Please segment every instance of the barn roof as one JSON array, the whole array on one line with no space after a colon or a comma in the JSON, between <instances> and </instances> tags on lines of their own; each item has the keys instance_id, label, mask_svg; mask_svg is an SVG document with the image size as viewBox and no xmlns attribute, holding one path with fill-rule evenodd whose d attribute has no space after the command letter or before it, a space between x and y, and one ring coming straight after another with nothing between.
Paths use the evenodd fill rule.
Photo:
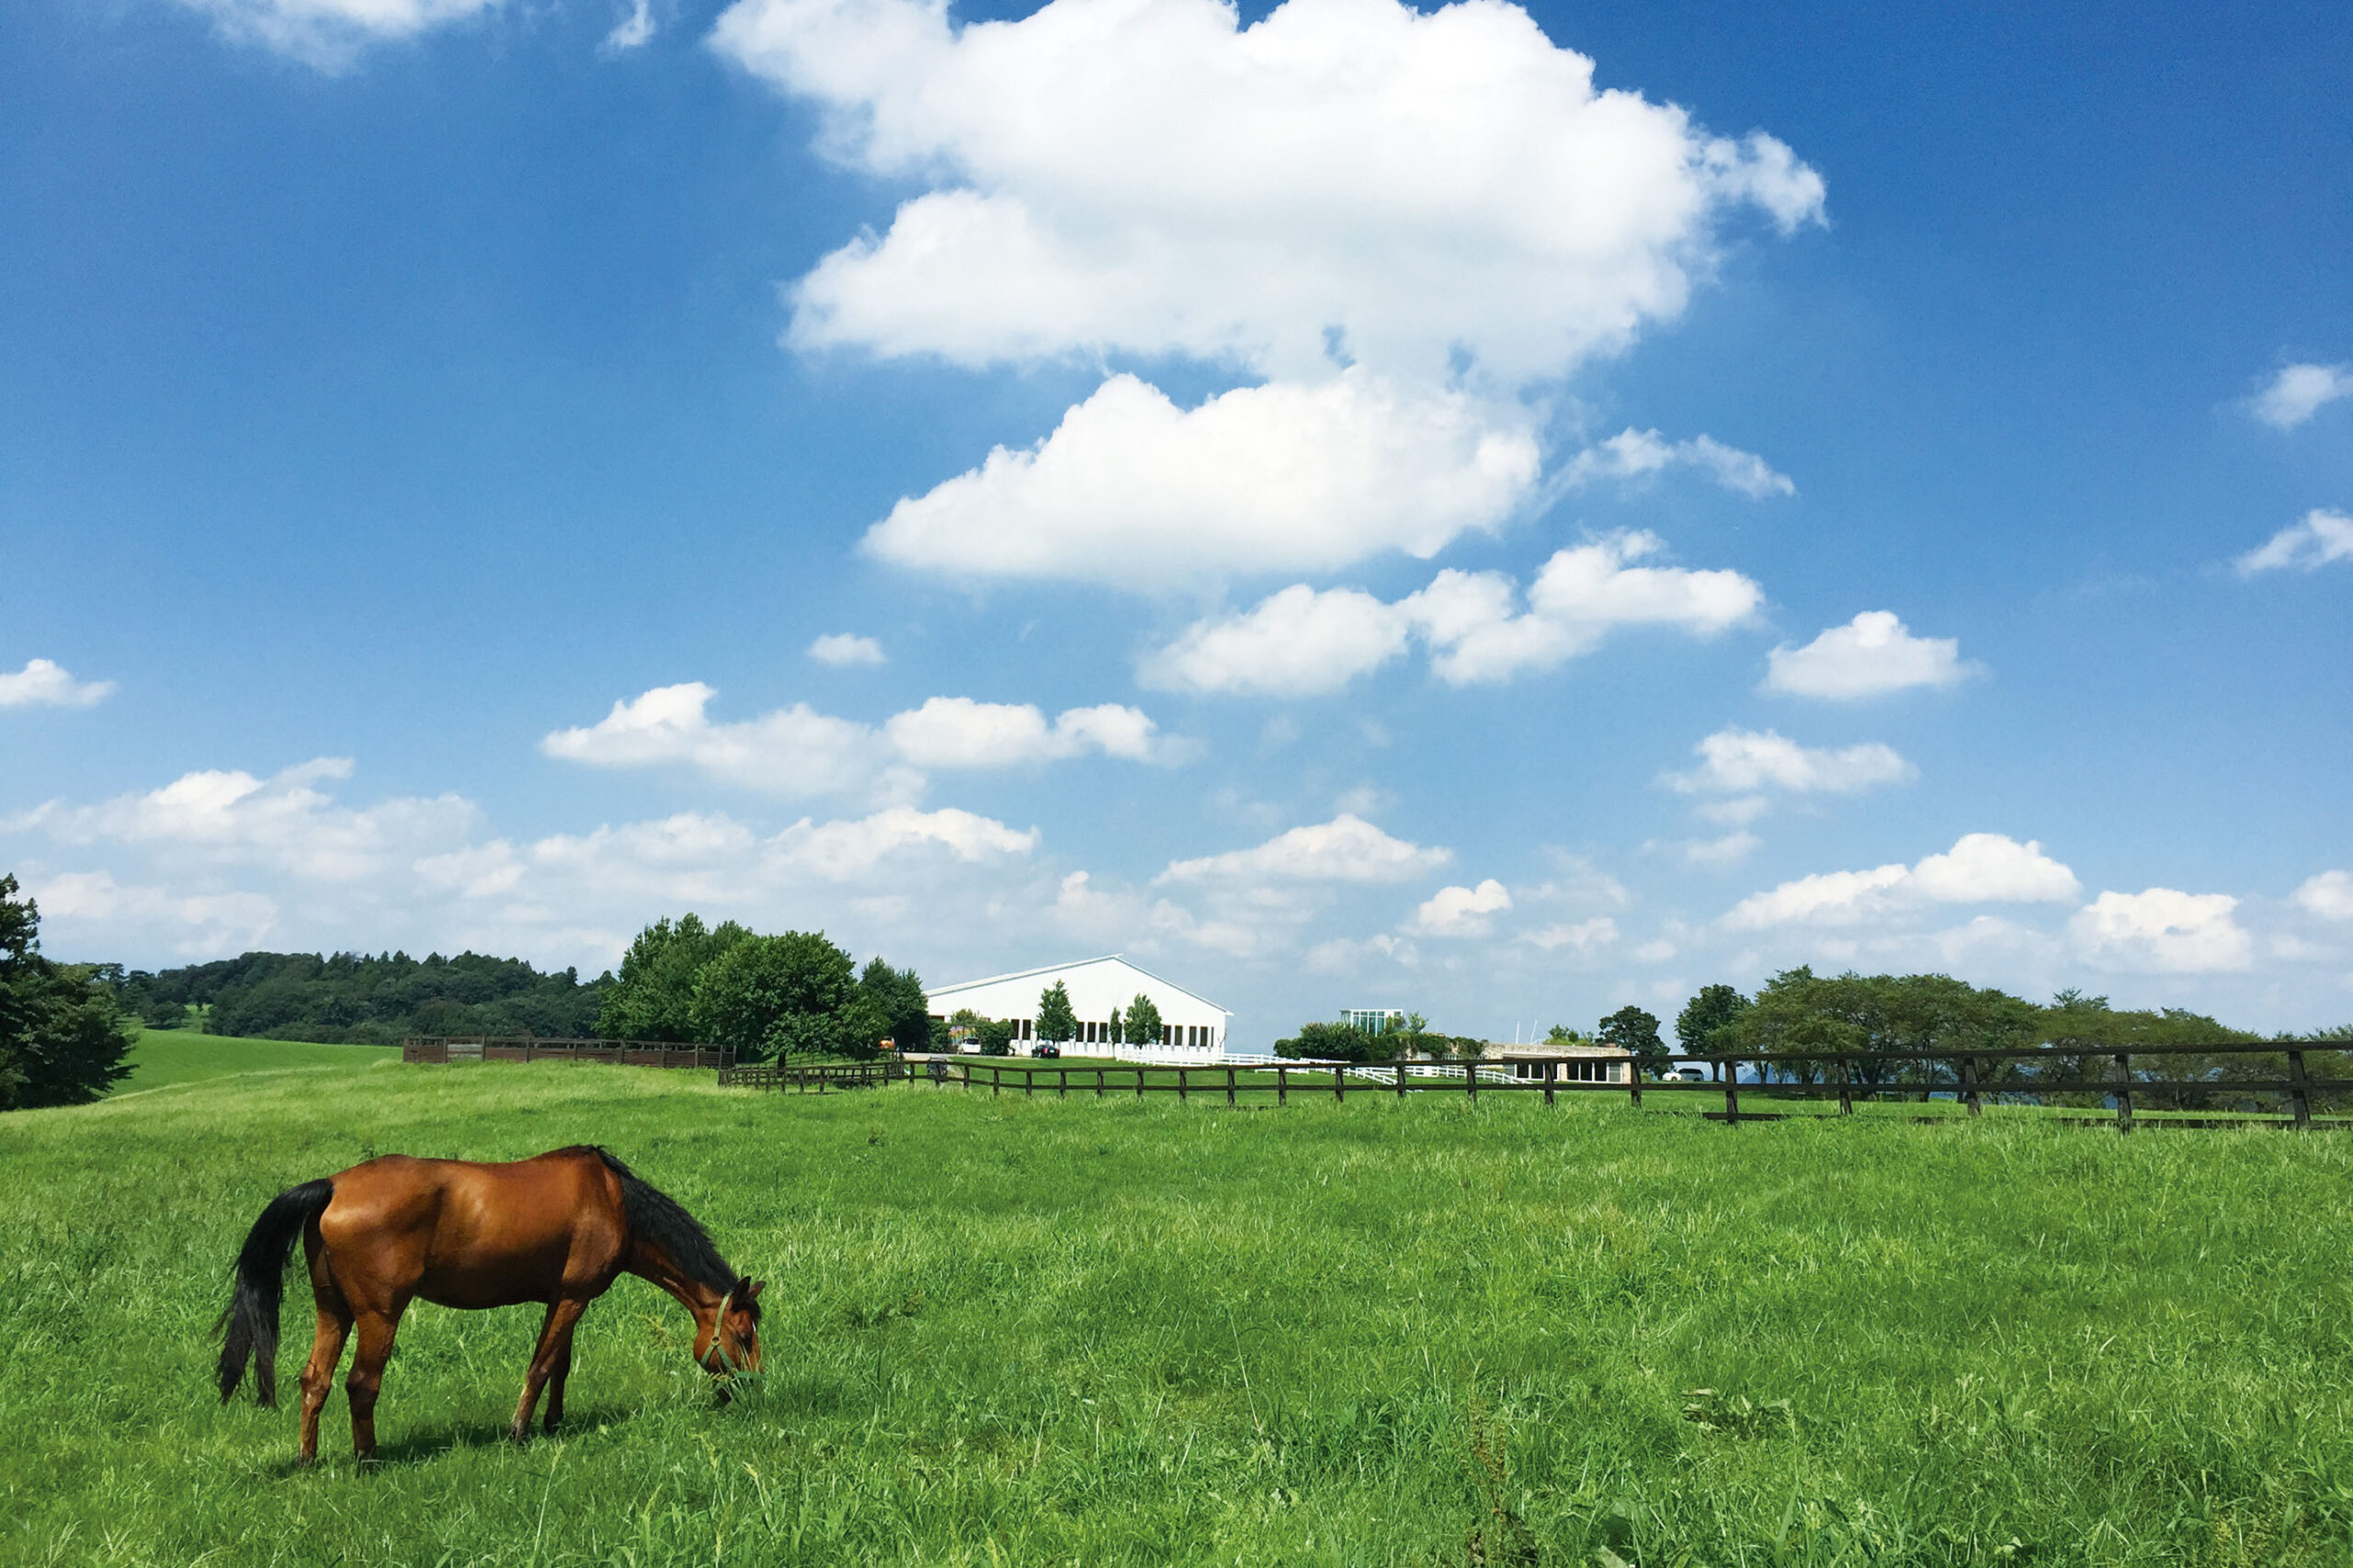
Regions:
<instances>
[{"instance_id":1,"label":"barn roof","mask_svg":"<svg viewBox=\"0 0 2353 1568\"><path fill-rule=\"evenodd\" d=\"M935 999L1006 982L1023 980L1115 962L1156 983L1188 997L1222 1014L1231 1016L1232 1010L1134 963L1116 953L1068 962L1049 965L926 989L928 997Z\"/></svg>"}]
</instances>

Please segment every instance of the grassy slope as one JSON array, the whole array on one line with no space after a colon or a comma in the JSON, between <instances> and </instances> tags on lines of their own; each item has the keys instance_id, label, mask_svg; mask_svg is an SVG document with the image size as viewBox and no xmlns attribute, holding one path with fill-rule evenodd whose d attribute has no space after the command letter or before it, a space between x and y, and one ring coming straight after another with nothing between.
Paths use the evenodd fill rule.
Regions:
<instances>
[{"instance_id":1,"label":"grassy slope","mask_svg":"<svg viewBox=\"0 0 2353 1568\"><path fill-rule=\"evenodd\" d=\"M398 1048L208 1036L187 1030L142 1030L131 1056L132 1074L117 1088L117 1095L243 1074L304 1069L358 1070L400 1060Z\"/></svg>"},{"instance_id":2,"label":"grassy slope","mask_svg":"<svg viewBox=\"0 0 2353 1568\"><path fill-rule=\"evenodd\" d=\"M1378 1099L1265 1109L972 1097L926 1087L813 1097L717 1091L705 1076L567 1063L235 1078L0 1123L0 1560L219 1563L1154 1562L1593 1562L1605 1543L1633 1562L2344 1562L2353 1549L2351 1138L2222 1132L2119 1138L2016 1122L1926 1128L1868 1120L1729 1129L1593 1106ZM762 1386L721 1410L685 1356L685 1314L628 1279L584 1320L568 1436L515 1449L500 1442L538 1313L412 1311L379 1415L390 1464L356 1475L338 1392L319 1472L290 1474L291 1413L216 1405L205 1386L227 1260L267 1195L385 1149L506 1158L574 1141L605 1142L700 1214L738 1265L773 1279ZM307 1337L298 1277L288 1337Z\"/></svg>"}]
</instances>

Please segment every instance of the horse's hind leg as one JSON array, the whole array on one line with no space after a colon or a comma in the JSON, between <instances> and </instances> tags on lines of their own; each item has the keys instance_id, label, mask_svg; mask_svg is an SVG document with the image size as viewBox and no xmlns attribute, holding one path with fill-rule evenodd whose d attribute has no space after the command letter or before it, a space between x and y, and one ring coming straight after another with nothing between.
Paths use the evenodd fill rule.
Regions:
<instances>
[{"instance_id":1,"label":"horse's hind leg","mask_svg":"<svg viewBox=\"0 0 2353 1568\"><path fill-rule=\"evenodd\" d=\"M559 1298L550 1305L509 1432L517 1443L524 1438L543 1387L553 1375L560 1361L567 1370L573 1329L587 1302L571 1298ZM558 1405L551 1405L551 1430L558 1410Z\"/></svg>"},{"instance_id":2,"label":"horse's hind leg","mask_svg":"<svg viewBox=\"0 0 2353 1568\"><path fill-rule=\"evenodd\" d=\"M337 1295L319 1290L316 1294L317 1322L313 1351L301 1374L300 1383L301 1393L299 1462L308 1465L316 1460L319 1416L331 1389L334 1374L352 1324L352 1315Z\"/></svg>"},{"instance_id":3,"label":"horse's hind leg","mask_svg":"<svg viewBox=\"0 0 2353 1568\"><path fill-rule=\"evenodd\" d=\"M373 1415L381 1385L383 1369L391 1353L403 1303L397 1303L390 1312L364 1312L357 1315L358 1340L353 1364L346 1384L350 1403L355 1453L362 1460L372 1457L376 1443Z\"/></svg>"}]
</instances>

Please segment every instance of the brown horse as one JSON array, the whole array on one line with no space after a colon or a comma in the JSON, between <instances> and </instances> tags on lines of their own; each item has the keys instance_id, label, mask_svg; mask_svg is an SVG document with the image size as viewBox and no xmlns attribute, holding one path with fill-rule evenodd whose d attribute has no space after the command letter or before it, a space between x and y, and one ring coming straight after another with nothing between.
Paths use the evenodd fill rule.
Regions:
<instances>
[{"instance_id":1,"label":"brown horse","mask_svg":"<svg viewBox=\"0 0 2353 1568\"><path fill-rule=\"evenodd\" d=\"M233 1395L251 1358L258 1402L274 1406L281 1279L297 1234L304 1241L318 1317L313 1350L301 1374L301 1463L315 1460L319 1418L347 1335L357 1326L358 1345L347 1383L356 1453L364 1460L375 1449L374 1408L401 1316L413 1298L467 1310L545 1302L547 1312L510 1430L521 1441L543 1387L548 1388L547 1431L559 1427L576 1321L623 1271L646 1278L685 1304L696 1323L695 1358L718 1378L735 1368L757 1370L760 1282L738 1278L692 1216L601 1148L576 1146L504 1165L388 1155L287 1190L266 1206L242 1247L217 1375L224 1404Z\"/></svg>"}]
</instances>

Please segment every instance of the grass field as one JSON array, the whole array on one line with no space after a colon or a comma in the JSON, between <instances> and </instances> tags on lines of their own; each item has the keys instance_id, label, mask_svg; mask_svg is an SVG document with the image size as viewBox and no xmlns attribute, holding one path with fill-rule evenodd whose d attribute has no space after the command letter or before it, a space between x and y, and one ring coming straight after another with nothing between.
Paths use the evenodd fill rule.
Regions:
<instances>
[{"instance_id":1,"label":"grass field","mask_svg":"<svg viewBox=\"0 0 2353 1568\"><path fill-rule=\"evenodd\" d=\"M2120 1137L2006 1118L1927 1128L1868 1118L1729 1128L1597 1104L1365 1096L1282 1109L976 1096L926 1086L812 1096L716 1090L707 1074L544 1063L246 1074L0 1123L0 1560L24 1562L504 1564L835 1563L2342 1563L2353 1559L2353 1138L2227 1131ZM387 1463L357 1471L338 1392L317 1471L292 1472L293 1415L213 1401L209 1333L242 1233L276 1190L386 1150L507 1158L573 1142L603 1142L701 1215L738 1267L773 1279L758 1386L721 1409L686 1356L687 1317L649 1286L626 1279L583 1321L567 1434L515 1449L501 1438L539 1314L412 1310L378 1413ZM299 1277L289 1290L290 1340L308 1337Z\"/></svg>"},{"instance_id":2,"label":"grass field","mask_svg":"<svg viewBox=\"0 0 2353 1568\"><path fill-rule=\"evenodd\" d=\"M132 1074L116 1091L117 1096L226 1076L259 1073L326 1070L347 1072L399 1062L399 1048L316 1043L210 1036L185 1030L142 1030L131 1056Z\"/></svg>"}]
</instances>

